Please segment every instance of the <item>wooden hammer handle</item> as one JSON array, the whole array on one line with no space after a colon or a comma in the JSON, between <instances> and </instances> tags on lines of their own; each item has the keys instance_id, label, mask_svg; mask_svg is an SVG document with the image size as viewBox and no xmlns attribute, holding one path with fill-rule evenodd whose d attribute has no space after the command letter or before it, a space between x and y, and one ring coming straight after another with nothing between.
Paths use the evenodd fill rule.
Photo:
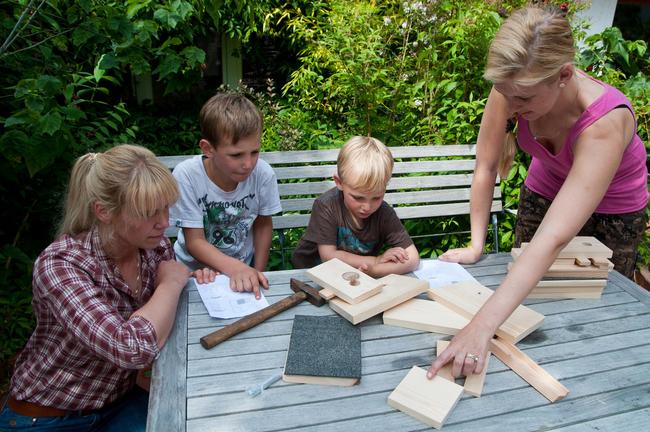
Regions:
<instances>
[{"instance_id":1,"label":"wooden hammer handle","mask_svg":"<svg viewBox=\"0 0 650 432\"><path fill-rule=\"evenodd\" d=\"M301 290L288 297L265 308L244 317L233 323L226 326L203 337L200 340L201 345L206 349L210 349L233 336L253 327L285 310L290 308L301 302L307 298L307 294Z\"/></svg>"}]
</instances>

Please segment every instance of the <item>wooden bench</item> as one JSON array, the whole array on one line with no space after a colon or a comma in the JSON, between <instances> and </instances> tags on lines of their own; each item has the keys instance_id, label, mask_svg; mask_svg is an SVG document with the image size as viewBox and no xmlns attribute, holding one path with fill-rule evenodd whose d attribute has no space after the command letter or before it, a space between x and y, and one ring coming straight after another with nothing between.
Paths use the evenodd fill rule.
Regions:
<instances>
[{"instance_id":1,"label":"wooden bench","mask_svg":"<svg viewBox=\"0 0 650 432\"><path fill-rule=\"evenodd\" d=\"M414 146L390 147L395 163L392 177L387 187L385 201L392 205L401 220L461 215L468 215L470 211L470 190L475 162L475 145L443 145L439 146ZM283 265L285 269L286 230L307 226L314 199L334 186L332 176L335 172L338 149L322 150L263 152L259 155L274 168L277 177L283 212L273 217L273 227L278 233ZM498 252L498 214L502 211L501 194L498 177L493 192L491 211L491 227L494 239L494 252ZM193 156L160 156L160 160L171 169L184 160ZM170 227L167 234L175 236L177 228ZM456 234L460 232L430 233L436 235Z\"/></svg>"}]
</instances>

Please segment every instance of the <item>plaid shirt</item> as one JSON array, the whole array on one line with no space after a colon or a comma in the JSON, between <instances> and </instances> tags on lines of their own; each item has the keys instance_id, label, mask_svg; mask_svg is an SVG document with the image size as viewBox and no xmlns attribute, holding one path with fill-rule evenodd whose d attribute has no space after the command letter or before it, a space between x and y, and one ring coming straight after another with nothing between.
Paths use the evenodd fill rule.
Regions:
<instances>
[{"instance_id":1,"label":"plaid shirt","mask_svg":"<svg viewBox=\"0 0 650 432\"><path fill-rule=\"evenodd\" d=\"M155 329L148 320L140 316L129 317L149 300L155 288L156 271L160 262L174 258L169 240L165 239L153 250L141 251L142 269L142 289L138 298L125 282L115 264L104 252L96 229L75 238L65 235L55 241L43 251L35 262L33 276L33 307L38 325L17 360L11 386L11 394L14 398L50 407L72 410L100 408L124 395L134 386L136 370L150 366L159 353Z\"/></svg>"}]
</instances>

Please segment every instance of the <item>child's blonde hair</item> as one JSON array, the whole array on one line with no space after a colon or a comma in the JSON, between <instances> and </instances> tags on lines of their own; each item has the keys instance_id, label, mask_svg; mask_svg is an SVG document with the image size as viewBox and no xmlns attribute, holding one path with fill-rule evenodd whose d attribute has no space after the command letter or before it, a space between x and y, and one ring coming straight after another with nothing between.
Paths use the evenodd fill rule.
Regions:
<instances>
[{"instance_id":1,"label":"child's blonde hair","mask_svg":"<svg viewBox=\"0 0 650 432\"><path fill-rule=\"evenodd\" d=\"M100 203L113 215L123 214L133 218L148 218L159 208L171 205L177 200L179 193L177 184L168 168L163 165L150 150L139 146L124 144L114 147L102 153L89 153L77 159L73 167L65 199L63 219L59 228L58 234L76 235L91 229L97 222L93 207L94 203Z\"/></svg>"},{"instance_id":2,"label":"child's blonde hair","mask_svg":"<svg viewBox=\"0 0 650 432\"><path fill-rule=\"evenodd\" d=\"M388 148L380 140L370 137L354 136L347 141L340 150L337 160L337 171L340 179L351 187L367 191L385 190L387 184L391 177L394 163L392 155Z\"/></svg>"},{"instance_id":3,"label":"child's blonde hair","mask_svg":"<svg viewBox=\"0 0 650 432\"><path fill-rule=\"evenodd\" d=\"M201 108L199 118L202 138L208 141L214 148L223 143L236 144L240 139L261 134L263 127L263 118L257 107L243 95L235 93L219 93L210 98Z\"/></svg>"},{"instance_id":4,"label":"child's blonde hair","mask_svg":"<svg viewBox=\"0 0 650 432\"><path fill-rule=\"evenodd\" d=\"M492 41L489 51L484 77L494 83L502 83L511 80L513 85L530 86L555 80L563 65L574 63L575 53L574 42L569 22L559 10L547 8L527 7L515 11L503 23ZM507 177L516 152L516 141L513 128L507 127L505 142L499 164L499 175L503 178Z\"/></svg>"}]
</instances>

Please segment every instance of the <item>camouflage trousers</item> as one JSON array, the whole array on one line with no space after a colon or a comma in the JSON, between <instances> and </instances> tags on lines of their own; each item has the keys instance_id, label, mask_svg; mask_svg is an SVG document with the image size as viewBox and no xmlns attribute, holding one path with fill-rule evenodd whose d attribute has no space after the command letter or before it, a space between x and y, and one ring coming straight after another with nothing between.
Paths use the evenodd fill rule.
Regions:
<instances>
[{"instance_id":1,"label":"camouflage trousers","mask_svg":"<svg viewBox=\"0 0 650 432\"><path fill-rule=\"evenodd\" d=\"M594 236L607 246L614 251L611 261L615 264L613 268L632 280L635 268L638 247L647 225L647 218L645 209L636 212L623 214L609 214L595 213L590 217L577 235L584 236ZM515 247L520 247L522 242L529 242L536 231L552 202L522 185L520 192L520 198L515 231Z\"/></svg>"}]
</instances>

